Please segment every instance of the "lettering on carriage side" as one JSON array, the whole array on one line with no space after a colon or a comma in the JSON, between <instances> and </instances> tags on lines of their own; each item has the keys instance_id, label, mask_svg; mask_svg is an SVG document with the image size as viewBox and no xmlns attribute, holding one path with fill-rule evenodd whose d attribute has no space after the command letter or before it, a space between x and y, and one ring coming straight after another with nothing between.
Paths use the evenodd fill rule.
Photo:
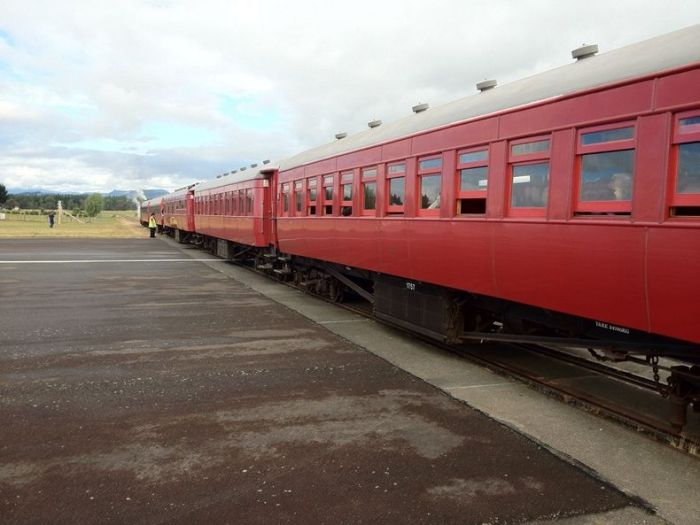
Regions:
<instances>
[{"instance_id":1,"label":"lettering on carriage side","mask_svg":"<svg viewBox=\"0 0 700 525\"><path fill-rule=\"evenodd\" d=\"M416 290L416 286L415 283L410 282L406 282L406 288L411 291L415 291Z\"/></svg>"},{"instance_id":2,"label":"lettering on carriage side","mask_svg":"<svg viewBox=\"0 0 700 525\"><path fill-rule=\"evenodd\" d=\"M627 328L609 324L603 322L595 321L596 327L608 330L626 334L630 334L630 330Z\"/></svg>"}]
</instances>

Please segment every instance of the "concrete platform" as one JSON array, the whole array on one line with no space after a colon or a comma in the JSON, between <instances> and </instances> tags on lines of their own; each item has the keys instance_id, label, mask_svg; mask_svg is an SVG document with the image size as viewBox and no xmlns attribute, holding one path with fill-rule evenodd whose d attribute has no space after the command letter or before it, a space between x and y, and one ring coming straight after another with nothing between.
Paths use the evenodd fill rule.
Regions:
<instances>
[{"instance_id":1,"label":"concrete platform","mask_svg":"<svg viewBox=\"0 0 700 525\"><path fill-rule=\"evenodd\" d=\"M443 353L391 330L202 254L166 241L144 239L131 241L7 240L0 245L0 499L2 523L203 523L541 523L695 523L698 462ZM637 498L645 499L659 511L658 517L644 509Z\"/></svg>"}]
</instances>

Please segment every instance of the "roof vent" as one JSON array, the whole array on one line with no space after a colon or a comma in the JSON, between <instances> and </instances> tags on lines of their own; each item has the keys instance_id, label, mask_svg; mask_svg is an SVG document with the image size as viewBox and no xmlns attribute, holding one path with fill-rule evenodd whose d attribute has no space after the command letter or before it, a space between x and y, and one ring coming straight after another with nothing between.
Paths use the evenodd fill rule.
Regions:
<instances>
[{"instance_id":1,"label":"roof vent","mask_svg":"<svg viewBox=\"0 0 700 525\"><path fill-rule=\"evenodd\" d=\"M262 161L263 165L269 164L271 162L269 161L271 160L267 159Z\"/></svg>"},{"instance_id":2,"label":"roof vent","mask_svg":"<svg viewBox=\"0 0 700 525\"><path fill-rule=\"evenodd\" d=\"M231 174L233 174L237 173L238 170L235 170L231 171Z\"/></svg>"},{"instance_id":3,"label":"roof vent","mask_svg":"<svg viewBox=\"0 0 700 525\"><path fill-rule=\"evenodd\" d=\"M497 84L497 80L493 79L491 80L485 80L476 84L476 88L481 92L483 92L494 88Z\"/></svg>"},{"instance_id":4,"label":"roof vent","mask_svg":"<svg viewBox=\"0 0 700 525\"><path fill-rule=\"evenodd\" d=\"M255 168L259 165L256 163L252 163L250 167L253 168Z\"/></svg>"},{"instance_id":5,"label":"roof vent","mask_svg":"<svg viewBox=\"0 0 700 525\"><path fill-rule=\"evenodd\" d=\"M340 132L336 134L335 133L335 138L339 140L344 138L347 137L347 132Z\"/></svg>"},{"instance_id":6,"label":"roof vent","mask_svg":"<svg viewBox=\"0 0 700 525\"><path fill-rule=\"evenodd\" d=\"M373 120L368 123L368 125L370 128L374 128L379 127L382 123L382 121L377 119L378 120Z\"/></svg>"},{"instance_id":7,"label":"roof vent","mask_svg":"<svg viewBox=\"0 0 700 525\"><path fill-rule=\"evenodd\" d=\"M412 110L414 113L418 113L423 112L430 108L428 103L419 103L419 104L412 106Z\"/></svg>"},{"instance_id":8,"label":"roof vent","mask_svg":"<svg viewBox=\"0 0 700 525\"><path fill-rule=\"evenodd\" d=\"M573 59L579 60L587 58L593 56L598 53L598 45L594 44L588 45L585 44L578 48L574 49L571 53Z\"/></svg>"},{"instance_id":9,"label":"roof vent","mask_svg":"<svg viewBox=\"0 0 700 525\"><path fill-rule=\"evenodd\" d=\"M248 168L244 166L245 167L242 167L241 166L240 171L244 171Z\"/></svg>"},{"instance_id":10,"label":"roof vent","mask_svg":"<svg viewBox=\"0 0 700 525\"><path fill-rule=\"evenodd\" d=\"M216 178L218 179L222 178L223 175L217 175Z\"/></svg>"}]
</instances>

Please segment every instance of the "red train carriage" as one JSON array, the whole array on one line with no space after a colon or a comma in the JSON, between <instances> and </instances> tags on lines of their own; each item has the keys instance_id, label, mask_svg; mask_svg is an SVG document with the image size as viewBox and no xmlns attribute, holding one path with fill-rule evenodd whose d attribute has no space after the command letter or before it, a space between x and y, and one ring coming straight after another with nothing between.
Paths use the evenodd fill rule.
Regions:
<instances>
[{"instance_id":1,"label":"red train carriage","mask_svg":"<svg viewBox=\"0 0 700 525\"><path fill-rule=\"evenodd\" d=\"M163 197L163 227L167 233L173 235L178 242L184 242L188 236L195 232L194 209L194 189L195 185L193 184L175 191Z\"/></svg>"},{"instance_id":2,"label":"red train carriage","mask_svg":"<svg viewBox=\"0 0 700 525\"><path fill-rule=\"evenodd\" d=\"M301 281L318 283L322 274L372 300L379 316L441 338L456 340L488 334L545 334L569 339L595 337L623 346L631 340L635 351L698 359L700 337L700 59L700 25L612 52L580 59L575 63L414 115L390 125L376 126L282 161L275 186L277 192L276 249L295 258Z\"/></svg>"},{"instance_id":3,"label":"red train carriage","mask_svg":"<svg viewBox=\"0 0 700 525\"><path fill-rule=\"evenodd\" d=\"M239 172L235 172L196 186L194 196L194 219L196 232L202 235L205 241L222 256L227 257L232 256L243 247L251 247L268 248L271 243L271 188L270 179L277 168L267 164L262 167L255 167Z\"/></svg>"},{"instance_id":4,"label":"red train carriage","mask_svg":"<svg viewBox=\"0 0 700 525\"><path fill-rule=\"evenodd\" d=\"M151 213L155 214L157 221L160 221L164 211L164 205L162 196L157 198L150 199L141 203L139 210L140 223L144 226L148 226L149 218Z\"/></svg>"}]
</instances>

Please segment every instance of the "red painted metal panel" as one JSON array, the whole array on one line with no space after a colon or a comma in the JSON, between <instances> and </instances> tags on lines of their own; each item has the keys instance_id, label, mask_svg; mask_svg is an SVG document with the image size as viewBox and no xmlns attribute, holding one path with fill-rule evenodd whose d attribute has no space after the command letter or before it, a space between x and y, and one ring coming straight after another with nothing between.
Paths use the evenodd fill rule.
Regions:
<instances>
[{"instance_id":1,"label":"red painted metal panel","mask_svg":"<svg viewBox=\"0 0 700 525\"><path fill-rule=\"evenodd\" d=\"M700 66L694 69L658 79L656 92L655 103L657 109L675 108L679 106L688 104L697 105L699 96L700 76Z\"/></svg>"},{"instance_id":2,"label":"red painted metal panel","mask_svg":"<svg viewBox=\"0 0 700 525\"><path fill-rule=\"evenodd\" d=\"M380 220L368 217L322 217L318 218L278 218L277 229L280 249L284 252L377 271L379 267L379 253L381 242L379 235Z\"/></svg>"},{"instance_id":3,"label":"red painted metal panel","mask_svg":"<svg viewBox=\"0 0 700 525\"><path fill-rule=\"evenodd\" d=\"M343 170L380 163L382 159L382 148L378 146L373 148L357 151L340 156L337 160L337 170Z\"/></svg>"},{"instance_id":4,"label":"red painted metal panel","mask_svg":"<svg viewBox=\"0 0 700 525\"><path fill-rule=\"evenodd\" d=\"M618 118L622 119L651 109L654 84L653 80L646 81L558 101L502 115L500 119L500 138L523 136L576 125L583 125Z\"/></svg>"},{"instance_id":5,"label":"red painted metal panel","mask_svg":"<svg viewBox=\"0 0 700 525\"><path fill-rule=\"evenodd\" d=\"M633 187L632 218L636 221L648 221L661 222L664 216L665 193L667 188L666 182L668 174L668 153L670 148L671 118L670 114L663 114L638 118L635 163L635 171Z\"/></svg>"},{"instance_id":6,"label":"red painted metal panel","mask_svg":"<svg viewBox=\"0 0 700 525\"><path fill-rule=\"evenodd\" d=\"M482 219L469 219L449 221L426 218L413 221L409 228L409 247L412 273L410 277L423 282L429 282L455 288L493 296L498 295L493 273L492 256L493 252L492 239L494 225Z\"/></svg>"},{"instance_id":7,"label":"red painted metal panel","mask_svg":"<svg viewBox=\"0 0 700 525\"><path fill-rule=\"evenodd\" d=\"M658 227L648 229L648 290L652 332L700 343L700 228L687 228Z\"/></svg>"},{"instance_id":8,"label":"red painted metal panel","mask_svg":"<svg viewBox=\"0 0 700 525\"><path fill-rule=\"evenodd\" d=\"M491 144L489 150L489 161L487 203L487 209L486 216L490 219L499 219L504 217L505 213L505 193L507 169L507 156L508 158L507 141L496 142Z\"/></svg>"},{"instance_id":9,"label":"red painted metal panel","mask_svg":"<svg viewBox=\"0 0 700 525\"><path fill-rule=\"evenodd\" d=\"M267 246L261 236L256 235L256 231L262 231L262 219L253 217L241 217L213 216L199 215L197 218L197 229L198 233L247 245L256 246Z\"/></svg>"},{"instance_id":10,"label":"red painted metal panel","mask_svg":"<svg viewBox=\"0 0 700 525\"><path fill-rule=\"evenodd\" d=\"M581 225L513 222L501 224L496 230L494 261L499 297L590 318L645 330L649 327L645 302L644 261L645 240L643 229L612 224L593 224Z\"/></svg>"},{"instance_id":11,"label":"red painted metal panel","mask_svg":"<svg viewBox=\"0 0 700 525\"><path fill-rule=\"evenodd\" d=\"M573 187L574 157L576 134L573 129L554 132L552 136L550 163L550 181L548 203L548 218L558 220L569 219L571 212L571 202L570 195L575 195L576 191Z\"/></svg>"},{"instance_id":12,"label":"red painted metal panel","mask_svg":"<svg viewBox=\"0 0 700 525\"><path fill-rule=\"evenodd\" d=\"M301 166L292 169L283 171L279 173L279 179L278 183L284 183L303 178L305 173L305 166Z\"/></svg>"},{"instance_id":13,"label":"red painted metal panel","mask_svg":"<svg viewBox=\"0 0 700 525\"><path fill-rule=\"evenodd\" d=\"M412 145L412 155L422 155L444 150L474 145L485 144L497 139L498 129L498 118L489 118L491 119L480 120L451 127L420 135L413 138Z\"/></svg>"},{"instance_id":14,"label":"red painted metal panel","mask_svg":"<svg viewBox=\"0 0 700 525\"><path fill-rule=\"evenodd\" d=\"M382 160L385 162L404 159L411 155L411 139L406 139L394 142L382 146Z\"/></svg>"},{"instance_id":15,"label":"red painted metal panel","mask_svg":"<svg viewBox=\"0 0 700 525\"><path fill-rule=\"evenodd\" d=\"M305 174L308 178L310 176L321 175L331 173L337 171L337 158L331 158L316 162L305 167Z\"/></svg>"}]
</instances>

